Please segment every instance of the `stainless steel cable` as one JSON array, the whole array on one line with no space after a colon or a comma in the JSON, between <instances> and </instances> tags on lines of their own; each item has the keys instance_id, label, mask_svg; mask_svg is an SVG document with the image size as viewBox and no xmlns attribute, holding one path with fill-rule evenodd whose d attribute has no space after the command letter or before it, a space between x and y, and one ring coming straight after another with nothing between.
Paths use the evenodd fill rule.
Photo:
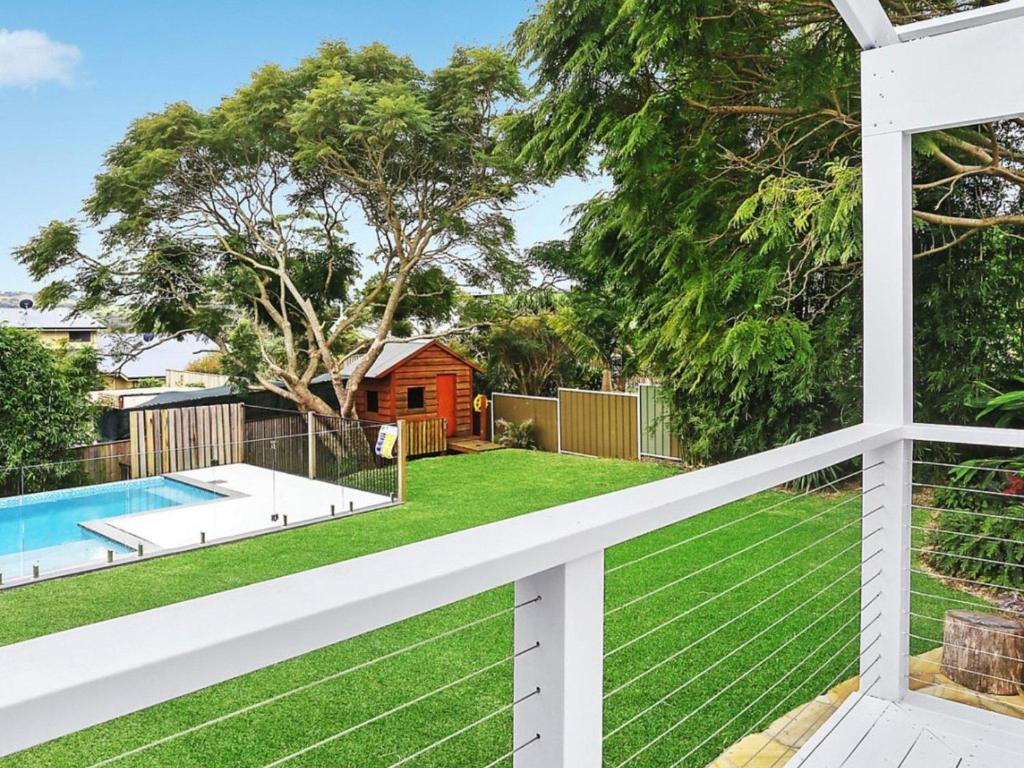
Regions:
<instances>
[{"instance_id":1,"label":"stainless steel cable","mask_svg":"<svg viewBox=\"0 0 1024 768\"><path fill-rule=\"evenodd\" d=\"M670 699L706 674L719 666L742 649L741 647L732 651L683 683L678 686L619 725L603 736L604 741L610 738ZM754 671L809 631L852 597L860 593L859 589L835 604L757 663L747 674ZM860 609L859 615L879 598L881 593L878 593ZM843 628L852 622L852 618L843 625ZM722 690L729 690L730 686Z\"/></svg>"},{"instance_id":2,"label":"stainless steel cable","mask_svg":"<svg viewBox=\"0 0 1024 768\"><path fill-rule=\"evenodd\" d=\"M962 464L956 464L941 462L918 460L914 460L912 464L923 466L932 466L956 469L974 470L979 472L988 471L1015 474L1024 474L1024 469L1013 469L1005 467L995 466L981 466Z\"/></svg>"},{"instance_id":3,"label":"stainless steel cable","mask_svg":"<svg viewBox=\"0 0 1024 768\"><path fill-rule=\"evenodd\" d=\"M751 613L781 594L826 566L861 542L856 542L817 566L803 575L719 626L666 657L637 675L604 694L605 700L650 674ZM753 642L783 621L812 602L840 582L862 568L867 562L883 550L880 549L865 559L851 567L843 574L774 622L747 640L745 644ZM859 588L854 594L858 594L881 574L880 570ZM715 663L721 663L724 658Z\"/></svg>"},{"instance_id":4,"label":"stainless steel cable","mask_svg":"<svg viewBox=\"0 0 1024 768\"><path fill-rule=\"evenodd\" d=\"M865 651L871 647L865 649L851 663L843 667L829 682L825 690L830 690L852 672L851 668L860 663ZM778 703L767 713L759 718L751 728L740 739L744 738L756 729L785 702L788 698ZM815 701L813 700L798 708L779 731L784 731ZM770 742L767 741L756 750L740 768L744 768L758 756ZM821 717L814 720L801 734L795 742L799 743L811 728L820 727ZM881 659L881 654L878 654L872 662L862 671L860 676L870 671ZM777 759L769 768L774 768ZM871 644L877 642L877 637Z\"/></svg>"},{"instance_id":5,"label":"stainless steel cable","mask_svg":"<svg viewBox=\"0 0 1024 768\"><path fill-rule=\"evenodd\" d=\"M798 556L825 542L834 536L855 525L861 524L861 517L800 549L783 559L741 581L661 623L605 653L606 659L614 655L700 609L743 586L759 578ZM850 548L883 530L879 527L853 544ZM880 507L872 512L876 512L885 507Z\"/></svg>"},{"instance_id":6,"label":"stainless steel cable","mask_svg":"<svg viewBox=\"0 0 1024 768\"><path fill-rule=\"evenodd\" d=\"M940 557L948 557L967 560L1001 566L1009 567L1024 568L1024 563L1013 563L1006 561L1001 561L988 558L984 558L956 553L952 553L943 551L917 547L909 547L912 552L923 553Z\"/></svg>"},{"instance_id":7,"label":"stainless steel cable","mask_svg":"<svg viewBox=\"0 0 1024 768\"><path fill-rule=\"evenodd\" d=\"M881 679L881 675L878 675L872 682L861 694L848 709L844 711L823 737L801 758L800 763L792 768L800 768L814 753L818 748L852 712L860 702L864 700ZM873 667L882 658L880 654L869 666Z\"/></svg>"},{"instance_id":8,"label":"stainless steel cable","mask_svg":"<svg viewBox=\"0 0 1024 768\"><path fill-rule=\"evenodd\" d=\"M959 577L950 576L941 574L937 575L915 568L911 568L912 573L925 576L933 580L937 577L946 580L968 583L978 586L1005 591L1010 591L1024 594L1024 589L1017 588L993 584L986 582Z\"/></svg>"},{"instance_id":9,"label":"stainless steel cable","mask_svg":"<svg viewBox=\"0 0 1024 768\"><path fill-rule=\"evenodd\" d=\"M960 536L983 540L1010 544L1015 545L1024 546L1024 540L1016 540L982 534L977 534L960 531L955 531L934 527L911 525L911 529L927 533L936 533L956 536ZM1020 521L1024 524L1024 518Z\"/></svg>"},{"instance_id":10,"label":"stainless steel cable","mask_svg":"<svg viewBox=\"0 0 1024 768\"><path fill-rule=\"evenodd\" d=\"M540 647L540 642L534 645L484 666L455 680L438 687L428 692L415 697L406 702L342 730L264 765L263 768L274 768L289 762L303 755L321 748L365 727L411 707L438 694L456 687L514 660Z\"/></svg>"},{"instance_id":11,"label":"stainless steel cable","mask_svg":"<svg viewBox=\"0 0 1024 768\"><path fill-rule=\"evenodd\" d=\"M623 761L617 764L616 768L621 768L631 762L687 722L691 718L722 696L726 692L750 675L786 646L785 643L756 665L739 676L702 703L696 708L634 752ZM859 613L845 622L813 651L796 664L781 678L762 692L759 696L740 712L741 714L761 700L800 668L804 662L813 657L817 650L824 647L836 637L855 620L861 617ZM840 652L861 636L857 634L840 648ZM864 627L865 629L875 622L882 615L880 613Z\"/></svg>"},{"instance_id":12,"label":"stainless steel cable","mask_svg":"<svg viewBox=\"0 0 1024 768\"><path fill-rule=\"evenodd\" d=\"M512 613L518 609L537 602L539 597L485 616L452 629L415 642L401 648L274 695L166 736L156 739L145 744L91 764L88 768L100 768L141 753L223 722L333 681L412 651L429 644L449 637Z\"/></svg>"},{"instance_id":13,"label":"stainless steel cable","mask_svg":"<svg viewBox=\"0 0 1024 768\"><path fill-rule=\"evenodd\" d=\"M944 490L948 491L1000 497L1008 501L1012 501L1016 499L1019 503L1020 499L1012 495L1008 495L1001 491L993 491L982 489L978 489L964 488L939 484L917 482L913 482L911 486L919 488L927 488L937 490Z\"/></svg>"},{"instance_id":14,"label":"stainless steel cable","mask_svg":"<svg viewBox=\"0 0 1024 768\"><path fill-rule=\"evenodd\" d=\"M495 760L484 766L484 768L492 768L511 758L516 754L541 739L541 734L538 733L518 746L510 750Z\"/></svg>"},{"instance_id":15,"label":"stainless steel cable","mask_svg":"<svg viewBox=\"0 0 1024 768\"><path fill-rule=\"evenodd\" d=\"M670 765L668 768L675 768L681 764L754 706L777 686L791 675L809 658L814 657L812 653L787 673L778 681L739 711L730 719L688 752ZM812 672L807 677L808 681L813 679L851 645L862 638L859 633L847 641ZM800 688L796 688L784 697L782 703L792 697ZM859 654L858 659L877 641L877 639ZM775 705L776 710L781 702Z\"/></svg>"},{"instance_id":16,"label":"stainless steel cable","mask_svg":"<svg viewBox=\"0 0 1024 768\"><path fill-rule=\"evenodd\" d=\"M610 616L633 605L673 587L724 563L728 562L754 549L778 538L843 506L859 499L868 493L883 486L880 484L864 492L861 496L853 497L828 508L797 523L781 530L752 544L670 582L630 600L606 612L606 616ZM879 511L885 507L879 507L859 517L854 523ZM844 526L840 531L850 526Z\"/></svg>"},{"instance_id":17,"label":"stainless steel cable","mask_svg":"<svg viewBox=\"0 0 1024 768\"><path fill-rule=\"evenodd\" d=\"M927 505L915 504L911 508L917 510L944 513L1002 520L1007 520L1020 523L1024 522L1024 515L1004 515L991 513L979 512L971 510L957 510L946 508Z\"/></svg>"},{"instance_id":18,"label":"stainless steel cable","mask_svg":"<svg viewBox=\"0 0 1024 768\"><path fill-rule=\"evenodd\" d=\"M606 576L633 565L721 531L755 517L775 510L779 508L847 480L884 464L884 461L879 461L861 470L854 471L837 479L755 511L746 515L690 537L646 554L629 561L610 568L606 569Z\"/></svg>"},{"instance_id":19,"label":"stainless steel cable","mask_svg":"<svg viewBox=\"0 0 1024 768\"><path fill-rule=\"evenodd\" d=\"M980 606L976 602L972 602L944 595L932 594L911 589L909 593L927 599L943 600L971 607L975 609L984 608L993 608L1002 613L1024 617L1024 611L1007 608L1003 608L992 606L987 604Z\"/></svg>"},{"instance_id":20,"label":"stainless steel cable","mask_svg":"<svg viewBox=\"0 0 1024 768\"><path fill-rule=\"evenodd\" d=\"M493 711L486 715L432 743L390 765L389 768L397 768L414 760L440 746L499 716L512 710L519 704L539 694L540 687L522 697Z\"/></svg>"},{"instance_id":21,"label":"stainless steel cable","mask_svg":"<svg viewBox=\"0 0 1024 768\"><path fill-rule=\"evenodd\" d=\"M918 619L927 620L939 623L944 623L944 619L917 613L911 610L910 616ZM1015 638L1020 638L1019 634L988 628L985 633L1005 636Z\"/></svg>"}]
</instances>

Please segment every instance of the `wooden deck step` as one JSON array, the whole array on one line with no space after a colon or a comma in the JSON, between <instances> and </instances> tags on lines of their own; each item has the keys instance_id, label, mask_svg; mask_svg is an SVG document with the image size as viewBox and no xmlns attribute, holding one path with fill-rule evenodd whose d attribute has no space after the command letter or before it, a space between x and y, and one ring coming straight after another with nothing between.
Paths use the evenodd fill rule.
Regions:
<instances>
[{"instance_id":1,"label":"wooden deck step","mask_svg":"<svg viewBox=\"0 0 1024 768\"><path fill-rule=\"evenodd\" d=\"M459 437L448 439L448 450L460 453L478 453L504 449L504 446L500 445L478 437Z\"/></svg>"}]
</instances>

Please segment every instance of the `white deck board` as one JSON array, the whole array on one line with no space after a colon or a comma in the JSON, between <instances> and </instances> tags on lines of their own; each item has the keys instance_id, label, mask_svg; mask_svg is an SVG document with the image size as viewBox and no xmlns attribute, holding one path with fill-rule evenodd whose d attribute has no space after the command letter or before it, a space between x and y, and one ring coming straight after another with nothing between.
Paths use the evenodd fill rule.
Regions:
<instances>
[{"instance_id":1,"label":"white deck board","mask_svg":"<svg viewBox=\"0 0 1024 768\"><path fill-rule=\"evenodd\" d=\"M919 696L897 704L855 693L790 761L787 768L1008 768L1024 765L1024 721L959 706L956 715L948 714L946 702L938 702L936 708Z\"/></svg>"}]
</instances>

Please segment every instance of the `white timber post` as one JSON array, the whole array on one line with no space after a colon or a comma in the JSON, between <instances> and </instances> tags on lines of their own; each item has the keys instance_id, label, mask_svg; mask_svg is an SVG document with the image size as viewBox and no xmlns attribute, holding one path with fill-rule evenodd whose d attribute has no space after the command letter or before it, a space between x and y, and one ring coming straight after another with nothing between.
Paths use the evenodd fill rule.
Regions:
<instances>
[{"instance_id":1,"label":"white timber post","mask_svg":"<svg viewBox=\"0 0 1024 768\"><path fill-rule=\"evenodd\" d=\"M515 621L515 648L519 652L539 644L536 649L516 659L514 673L514 696L517 701L526 697L514 710L514 745L532 744L515 753L514 768L600 768L602 759L604 571L604 554L600 552L515 582L516 604L541 599L517 609Z\"/></svg>"},{"instance_id":2,"label":"white timber post","mask_svg":"<svg viewBox=\"0 0 1024 768\"><path fill-rule=\"evenodd\" d=\"M307 412L307 442L308 464L308 475L309 479L316 479L316 429L315 414L312 412Z\"/></svg>"},{"instance_id":3,"label":"white timber post","mask_svg":"<svg viewBox=\"0 0 1024 768\"><path fill-rule=\"evenodd\" d=\"M897 132L863 136L864 252L864 422L896 426L907 425L913 422L912 211L912 172L910 134ZM901 440L864 454L864 558L872 557L863 574L864 582L877 572L881 575L863 590L862 602L874 601L863 613L861 670L863 689L871 685L871 695L893 701L901 700L908 685L910 584L910 506L912 442Z\"/></svg>"}]
</instances>

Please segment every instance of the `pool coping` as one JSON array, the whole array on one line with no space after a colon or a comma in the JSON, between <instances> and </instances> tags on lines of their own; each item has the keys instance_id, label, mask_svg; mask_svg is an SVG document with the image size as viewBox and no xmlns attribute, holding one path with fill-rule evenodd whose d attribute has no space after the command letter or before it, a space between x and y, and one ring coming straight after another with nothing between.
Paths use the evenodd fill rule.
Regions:
<instances>
[{"instance_id":1,"label":"pool coping","mask_svg":"<svg viewBox=\"0 0 1024 768\"><path fill-rule=\"evenodd\" d=\"M128 521L169 509L165 507L158 509L111 517L80 521L77 525L85 530L125 547L138 552L141 546L144 553L146 549L156 552L165 549L154 542L135 535L111 521ZM217 497L173 506L175 510L187 509L218 502L233 498L247 498L251 495L216 482L203 481L176 473L169 473L159 476L186 485L217 494Z\"/></svg>"},{"instance_id":2,"label":"pool coping","mask_svg":"<svg viewBox=\"0 0 1024 768\"><path fill-rule=\"evenodd\" d=\"M21 588L40 583L161 558L177 554L229 544L264 536L361 515L365 513L400 507L405 503L394 497L390 501L353 510L347 510L291 523L287 523L247 532L182 546L146 551L145 545L141 553L137 550L131 553L115 554L111 562L91 563L40 573L39 577L23 576L0 582L0 592ZM199 504L205 504L218 500L214 499ZM189 479L189 483L195 484L197 481Z\"/></svg>"}]
</instances>

